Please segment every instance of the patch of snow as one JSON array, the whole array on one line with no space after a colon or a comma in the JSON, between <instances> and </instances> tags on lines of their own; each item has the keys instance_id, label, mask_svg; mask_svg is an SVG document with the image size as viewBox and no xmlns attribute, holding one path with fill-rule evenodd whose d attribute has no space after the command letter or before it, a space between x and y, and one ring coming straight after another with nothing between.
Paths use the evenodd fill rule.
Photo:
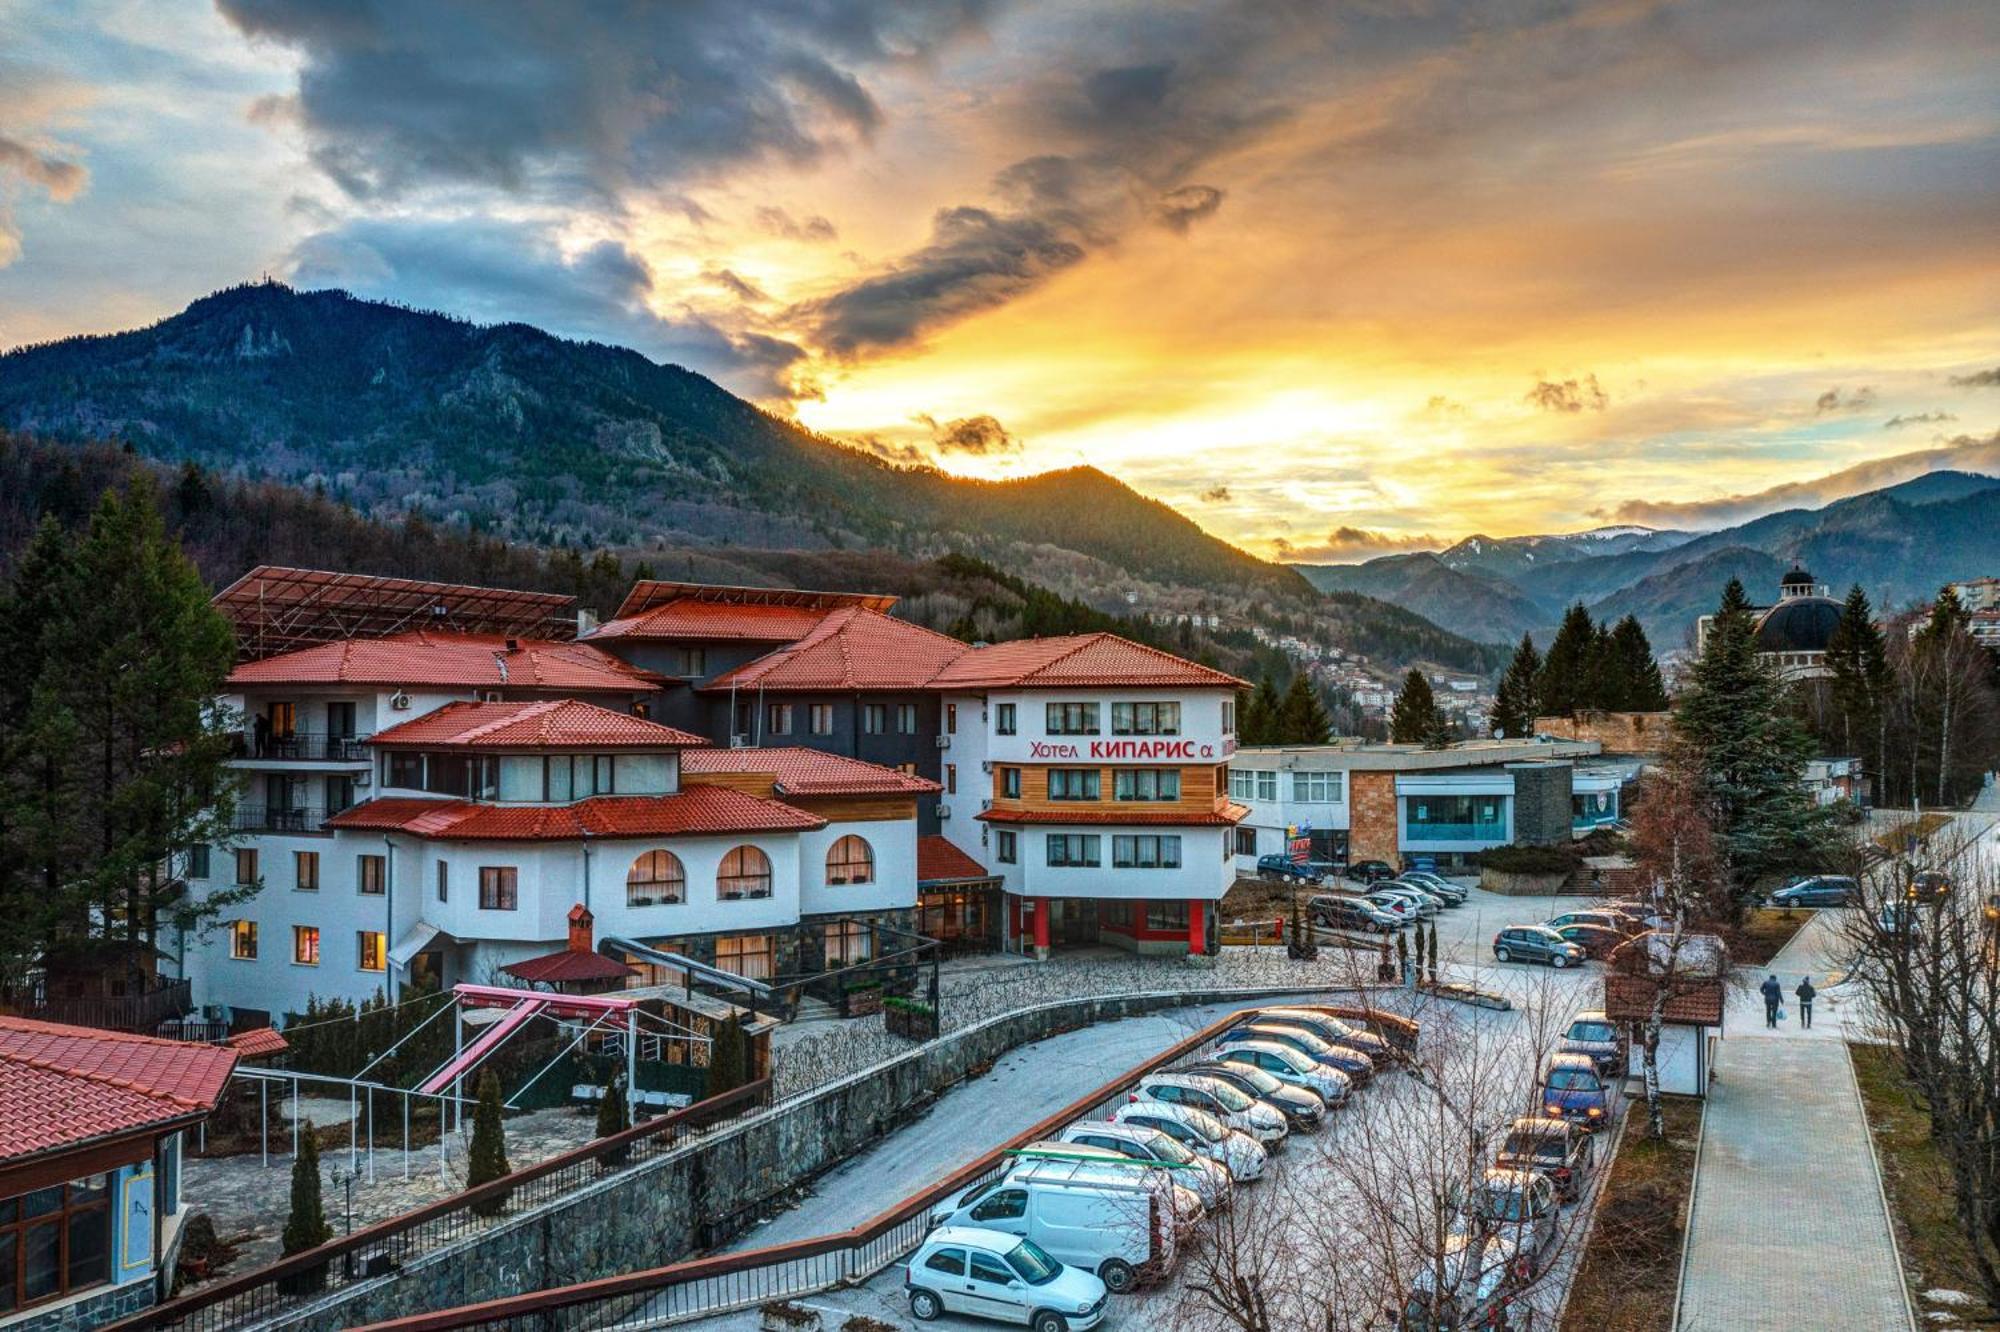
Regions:
<instances>
[{"instance_id":1,"label":"patch of snow","mask_svg":"<svg viewBox=\"0 0 2000 1332\"><path fill-rule=\"evenodd\" d=\"M1966 1292L1947 1288L1935 1288L1924 1291L1922 1297L1925 1302L1955 1306L1972 1305L1975 1298Z\"/></svg>"}]
</instances>

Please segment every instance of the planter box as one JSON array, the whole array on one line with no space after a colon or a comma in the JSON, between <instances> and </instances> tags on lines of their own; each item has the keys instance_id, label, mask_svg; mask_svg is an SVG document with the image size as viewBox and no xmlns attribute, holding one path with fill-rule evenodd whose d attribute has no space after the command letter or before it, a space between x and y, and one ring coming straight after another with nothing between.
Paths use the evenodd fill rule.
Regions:
<instances>
[{"instance_id":1,"label":"planter box","mask_svg":"<svg viewBox=\"0 0 2000 1332\"><path fill-rule=\"evenodd\" d=\"M927 1041L935 1038L938 1034L937 1019L934 1012L919 1012L899 1007L883 1007L885 1029L891 1034L918 1041Z\"/></svg>"},{"instance_id":2,"label":"planter box","mask_svg":"<svg viewBox=\"0 0 2000 1332\"><path fill-rule=\"evenodd\" d=\"M822 1332L823 1320L819 1311L788 1305L767 1305L760 1309L760 1332Z\"/></svg>"},{"instance_id":3,"label":"planter box","mask_svg":"<svg viewBox=\"0 0 2000 1332\"><path fill-rule=\"evenodd\" d=\"M1487 891L1510 896L1542 896L1562 893L1570 876L1567 871L1537 874L1523 874L1498 871L1491 868L1482 868L1480 876L1480 887Z\"/></svg>"},{"instance_id":4,"label":"planter box","mask_svg":"<svg viewBox=\"0 0 2000 1332\"><path fill-rule=\"evenodd\" d=\"M845 992L844 998L844 1015L851 1018L871 1015L883 1011L883 992L878 986Z\"/></svg>"}]
</instances>

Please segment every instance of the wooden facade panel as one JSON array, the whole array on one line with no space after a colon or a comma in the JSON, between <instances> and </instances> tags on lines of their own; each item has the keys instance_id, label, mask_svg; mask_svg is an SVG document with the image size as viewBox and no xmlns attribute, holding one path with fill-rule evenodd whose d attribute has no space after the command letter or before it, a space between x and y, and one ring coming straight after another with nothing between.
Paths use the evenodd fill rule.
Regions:
<instances>
[{"instance_id":1,"label":"wooden facade panel","mask_svg":"<svg viewBox=\"0 0 2000 1332\"><path fill-rule=\"evenodd\" d=\"M835 822L908 820L916 817L916 802L913 797L851 796L847 797L795 797L787 799L785 803Z\"/></svg>"},{"instance_id":2,"label":"wooden facade panel","mask_svg":"<svg viewBox=\"0 0 2000 1332\"><path fill-rule=\"evenodd\" d=\"M1110 810L1127 810L1137 813L1213 813L1227 800L1225 768L1212 765L1191 765L1174 769L1180 773L1180 799L1172 801L1121 801L1115 799L1117 765L1063 763L1046 765L995 765L991 780L991 796L994 809L1048 811L1085 810L1100 813ZM1099 774L1099 800L1051 800L1048 794L1050 768L1095 769ZM1021 774L1019 799L1003 797L1004 772L1009 767L1019 767Z\"/></svg>"},{"instance_id":3,"label":"wooden facade panel","mask_svg":"<svg viewBox=\"0 0 2000 1332\"><path fill-rule=\"evenodd\" d=\"M771 774L750 772L717 772L703 774L684 781L684 785L707 785L728 788L764 798L774 797L775 779Z\"/></svg>"}]
</instances>

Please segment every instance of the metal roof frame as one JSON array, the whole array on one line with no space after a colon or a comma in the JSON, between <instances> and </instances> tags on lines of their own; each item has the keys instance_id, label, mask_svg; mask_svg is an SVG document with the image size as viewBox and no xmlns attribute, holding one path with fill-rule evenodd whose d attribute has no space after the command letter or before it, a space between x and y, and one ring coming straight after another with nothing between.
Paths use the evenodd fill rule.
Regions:
<instances>
[{"instance_id":1,"label":"metal roof frame","mask_svg":"<svg viewBox=\"0 0 2000 1332\"><path fill-rule=\"evenodd\" d=\"M260 564L215 594L211 603L230 620L237 633L239 659L252 660L319 644L358 638L377 638L420 628L563 641L576 635L576 597L567 595Z\"/></svg>"},{"instance_id":2,"label":"metal roof frame","mask_svg":"<svg viewBox=\"0 0 2000 1332\"><path fill-rule=\"evenodd\" d=\"M854 605L885 612L895 605L899 597L889 594L711 584L677 581L643 580L635 583L618 608L613 619L626 619L681 597L721 604L784 606L832 610Z\"/></svg>"}]
</instances>

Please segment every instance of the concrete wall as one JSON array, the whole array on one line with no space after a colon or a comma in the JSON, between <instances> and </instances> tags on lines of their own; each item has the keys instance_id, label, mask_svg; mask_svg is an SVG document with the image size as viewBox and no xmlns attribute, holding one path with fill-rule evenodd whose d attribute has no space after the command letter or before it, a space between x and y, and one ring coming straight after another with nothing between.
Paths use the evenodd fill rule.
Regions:
<instances>
[{"instance_id":1,"label":"concrete wall","mask_svg":"<svg viewBox=\"0 0 2000 1332\"><path fill-rule=\"evenodd\" d=\"M1008 1014L912 1049L908 1055L749 1117L704 1139L491 1229L473 1240L427 1254L394 1275L346 1288L318 1305L266 1325L320 1332L666 1265L695 1250L719 1245L748 1227L762 1203L798 1186L912 1118L936 1096L1013 1048L1088 1024L1180 1006L1262 996L1277 991L1243 990L1066 1000Z\"/></svg>"},{"instance_id":2,"label":"concrete wall","mask_svg":"<svg viewBox=\"0 0 2000 1332\"><path fill-rule=\"evenodd\" d=\"M1663 752L1669 739L1671 714L1666 712L1611 712L1587 710L1572 716L1538 717L1534 723L1534 732L1567 740L1596 741L1606 754L1642 754Z\"/></svg>"},{"instance_id":3,"label":"concrete wall","mask_svg":"<svg viewBox=\"0 0 2000 1332\"><path fill-rule=\"evenodd\" d=\"M1549 846L1567 844L1571 837L1572 815L1572 766L1567 762L1509 764L1507 770L1514 783L1513 836L1516 844Z\"/></svg>"}]
</instances>

